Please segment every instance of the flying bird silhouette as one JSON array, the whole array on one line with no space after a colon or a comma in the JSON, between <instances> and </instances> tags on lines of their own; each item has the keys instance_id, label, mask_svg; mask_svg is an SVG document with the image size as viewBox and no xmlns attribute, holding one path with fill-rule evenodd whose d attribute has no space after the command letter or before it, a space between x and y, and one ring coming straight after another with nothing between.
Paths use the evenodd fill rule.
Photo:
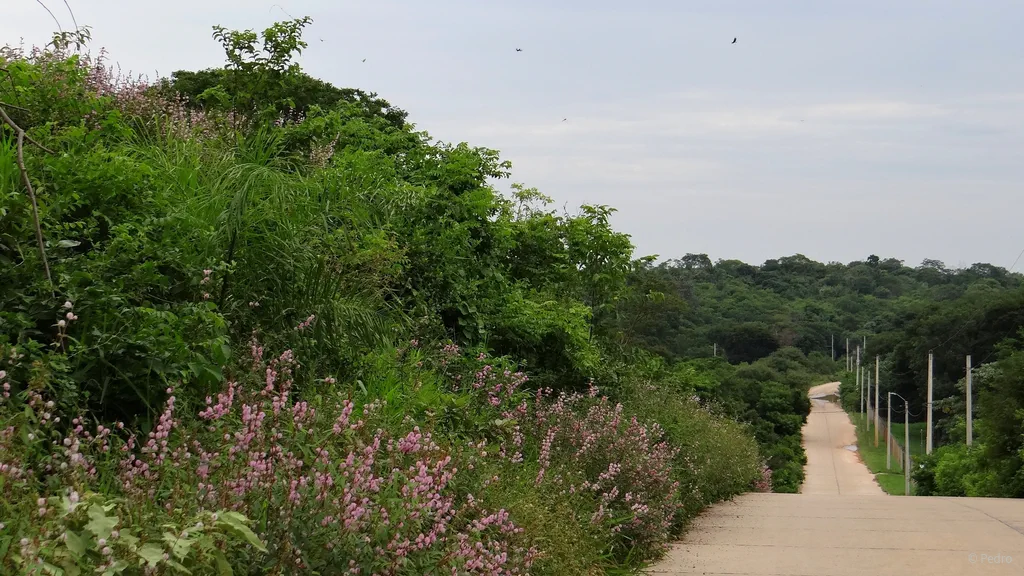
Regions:
<instances>
[{"instance_id":1,"label":"flying bird silhouette","mask_svg":"<svg viewBox=\"0 0 1024 576\"><path fill-rule=\"evenodd\" d=\"M567 118L563 118L563 121L561 122L566 122L567 120Z\"/></svg>"},{"instance_id":2,"label":"flying bird silhouette","mask_svg":"<svg viewBox=\"0 0 1024 576\"><path fill-rule=\"evenodd\" d=\"M365 57L362 61L363 62L365 63L366 61Z\"/></svg>"},{"instance_id":3,"label":"flying bird silhouette","mask_svg":"<svg viewBox=\"0 0 1024 576\"><path fill-rule=\"evenodd\" d=\"M517 53L518 52L522 52L522 49L520 48L516 48Z\"/></svg>"},{"instance_id":4,"label":"flying bird silhouette","mask_svg":"<svg viewBox=\"0 0 1024 576\"><path fill-rule=\"evenodd\" d=\"M734 41L733 39L732 44L735 44L737 42L737 38L734 37Z\"/></svg>"}]
</instances>

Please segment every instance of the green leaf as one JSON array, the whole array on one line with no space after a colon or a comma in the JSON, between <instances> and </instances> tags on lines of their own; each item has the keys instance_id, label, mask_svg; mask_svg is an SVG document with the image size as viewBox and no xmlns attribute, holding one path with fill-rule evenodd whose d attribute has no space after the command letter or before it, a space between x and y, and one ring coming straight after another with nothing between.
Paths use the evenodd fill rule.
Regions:
<instances>
[{"instance_id":1,"label":"green leaf","mask_svg":"<svg viewBox=\"0 0 1024 576\"><path fill-rule=\"evenodd\" d=\"M74 554L79 557L85 554L87 547L85 540L75 532L71 530L65 532L66 536L65 543L68 549Z\"/></svg>"},{"instance_id":2,"label":"green leaf","mask_svg":"<svg viewBox=\"0 0 1024 576\"><path fill-rule=\"evenodd\" d=\"M163 561L163 557L164 551L162 547L154 543L148 543L140 547L136 552L139 557L146 561L149 567L156 567L159 563Z\"/></svg>"},{"instance_id":3,"label":"green leaf","mask_svg":"<svg viewBox=\"0 0 1024 576\"><path fill-rule=\"evenodd\" d=\"M173 568L182 573L186 574L191 575L191 573L186 567L179 563L173 560L168 560L166 563Z\"/></svg>"},{"instance_id":4,"label":"green leaf","mask_svg":"<svg viewBox=\"0 0 1024 576\"><path fill-rule=\"evenodd\" d=\"M189 549L195 540L191 538L183 538L168 532L164 532L163 536L164 540L171 548L171 552L175 558L184 559L188 555Z\"/></svg>"},{"instance_id":5,"label":"green leaf","mask_svg":"<svg viewBox=\"0 0 1024 576\"><path fill-rule=\"evenodd\" d=\"M55 576L64 576L65 573L63 569L46 562L44 562L42 566L43 572Z\"/></svg>"},{"instance_id":6,"label":"green leaf","mask_svg":"<svg viewBox=\"0 0 1024 576\"><path fill-rule=\"evenodd\" d=\"M117 560L110 568L103 572L103 576L110 576L114 574L119 574L124 571L128 567L127 563L121 560Z\"/></svg>"},{"instance_id":7,"label":"green leaf","mask_svg":"<svg viewBox=\"0 0 1024 576\"><path fill-rule=\"evenodd\" d=\"M219 549L214 549L212 553L216 562L219 576L233 576L233 571L231 566L223 552Z\"/></svg>"},{"instance_id":8,"label":"green leaf","mask_svg":"<svg viewBox=\"0 0 1024 576\"><path fill-rule=\"evenodd\" d=\"M267 552L267 550L257 536L247 525L248 520L245 516L237 512L230 511L218 512L218 518L217 525L224 527L247 540L252 545L261 552Z\"/></svg>"},{"instance_id":9,"label":"green leaf","mask_svg":"<svg viewBox=\"0 0 1024 576\"><path fill-rule=\"evenodd\" d=\"M117 517L107 516L103 507L94 504L89 506L88 513L90 519L85 528L94 535L97 539L109 539L111 533L118 521Z\"/></svg>"},{"instance_id":10,"label":"green leaf","mask_svg":"<svg viewBox=\"0 0 1024 576\"><path fill-rule=\"evenodd\" d=\"M70 560L66 560L62 563L62 567L66 576L79 576L82 572L80 568L74 563Z\"/></svg>"}]
</instances>

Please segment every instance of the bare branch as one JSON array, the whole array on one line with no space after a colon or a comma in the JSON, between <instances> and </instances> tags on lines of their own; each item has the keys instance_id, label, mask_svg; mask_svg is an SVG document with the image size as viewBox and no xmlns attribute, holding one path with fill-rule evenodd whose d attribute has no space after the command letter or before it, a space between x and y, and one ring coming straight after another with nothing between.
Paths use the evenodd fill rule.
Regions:
<instances>
[{"instance_id":1,"label":"bare branch","mask_svg":"<svg viewBox=\"0 0 1024 576\"><path fill-rule=\"evenodd\" d=\"M40 0L36 0L38 4L44 8L50 15L51 17L57 25L59 31L63 34L63 30L58 20L50 9Z\"/></svg>"},{"instance_id":2,"label":"bare branch","mask_svg":"<svg viewBox=\"0 0 1024 576\"><path fill-rule=\"evenodd\" d=\"M4 110L0 107L0 116L7 125L17 133L17 139L16 160L22 180L28 192L32 205L36 237L40 254L48 282L55 296L55 289L47 259L36 197L23 159L23 144L26 139L47 152L52 152L28 137L23 129L11 120Z\"/></svg>"},{"instance_id":3,"label":"bare branch","mask_svg":"<svg viewBox=\"0 0 1024 576\"><path fill-rule=\"evenodd\" d=\"M64 4L66 7L72 18L75 29L77 32L79 29L79 25L78 27L77 21L74 14L72 10L68 4L67 0L64 0Z\"/></svg>"},{"instance_id":4,"label":"bare branch","mask_svg":"<svg viewBox=\"0 0 1024 576\"><path fill-rule=\"evenodd\" d=\"M39 143L27 135L24 130L17 125L6 113L4 109L0 107L0 119L18 133L24 135L24 139L28 140L32 144L50 154L54 154L54 152Z\"/></svg>"},{"instance_id":5,"label":"bare branch","mask_svg":"<svg viewBox=\"0 0 1024 576\"><path fill-rule=\"evenodd\" d=\"M28 109L1 101L0 102L0 106L6 107L7 108L11 108L25 112L30 112Z\"/></svg>"}]
</instances>

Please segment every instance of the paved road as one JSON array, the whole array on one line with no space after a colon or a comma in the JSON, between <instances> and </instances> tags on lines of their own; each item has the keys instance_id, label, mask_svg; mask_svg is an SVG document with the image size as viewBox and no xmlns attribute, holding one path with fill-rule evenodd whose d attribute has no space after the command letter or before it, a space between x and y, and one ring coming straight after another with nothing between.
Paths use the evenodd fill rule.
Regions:
<instances>
[{"instance_id":1,"label":"paved road","mask_svg":"<svg viewBox=\"0 0 1024 576\"><path fill-rule=\"evenodd\" d=\"M805 467L805 480L799 491L804 494L859 495L885 496L884 492L879 486L856 452L847 448L857 444L856 430L849 417L836 403L827 401L821 398L838 393L838 382L812 387L809 393L811 398L811 412L803 429L803 441L808 461Z\"/></svg>"},{"instance_id":2,"label":"paved road","mask_svg":"<svg viewBox=\"0 0 1024 576\"><path fill-rule=\"evenodd\" d=\"M748 494L715 506L695 521L682 542L675 544L665 559L647 570L647 574L672 575L693 574L741 576L860 576L949 575L954 576L1024 574L1024 501L976 498L901 497L884 495L855 453L844 448L855 439L849 419L834 403L812 399L812 412L804 429L804 442L808 455L805 483L800 494ZM812 398L828 393L838 385L834 383L811 389Z\"/></svg>"}]
</instances>

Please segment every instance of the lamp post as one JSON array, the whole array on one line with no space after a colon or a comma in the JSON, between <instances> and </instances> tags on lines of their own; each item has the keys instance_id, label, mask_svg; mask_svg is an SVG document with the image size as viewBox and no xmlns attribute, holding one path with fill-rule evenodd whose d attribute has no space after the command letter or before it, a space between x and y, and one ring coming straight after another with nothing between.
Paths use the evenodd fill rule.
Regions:
<instances>
[{"instance_id":1,"label":"lamp post","mask_svg":"<svg viewBox=\"0 0 1024 576\"><path fill-rule=\"evenodd\" d=\"M891 394L890 392L887 398L887 418L886 422L887 426L886 428L887 432L886 437L886 450L887 454L886 465L886 470L890 472L891 468Z\"/></svg>"},{"instance_id":2,"label":"lamp post","mask_svg":"<svg viewBox=\"0 0 1024 576\"><path fill-rule=\"evenodd\" d=\"M889 423L891 426L891 399L893 395L904 401L905 407L905 440L904 451L905 493L906 497L910 495L910 455L909 432L909 403L905 398L894 392L888 392L887 403L889 406ZM889 439L887 436L887 446L889 443ZM887 465L889 460L887 456ZM889 433L891 437L891 430Z\"/></svg>"}]
</instances>

